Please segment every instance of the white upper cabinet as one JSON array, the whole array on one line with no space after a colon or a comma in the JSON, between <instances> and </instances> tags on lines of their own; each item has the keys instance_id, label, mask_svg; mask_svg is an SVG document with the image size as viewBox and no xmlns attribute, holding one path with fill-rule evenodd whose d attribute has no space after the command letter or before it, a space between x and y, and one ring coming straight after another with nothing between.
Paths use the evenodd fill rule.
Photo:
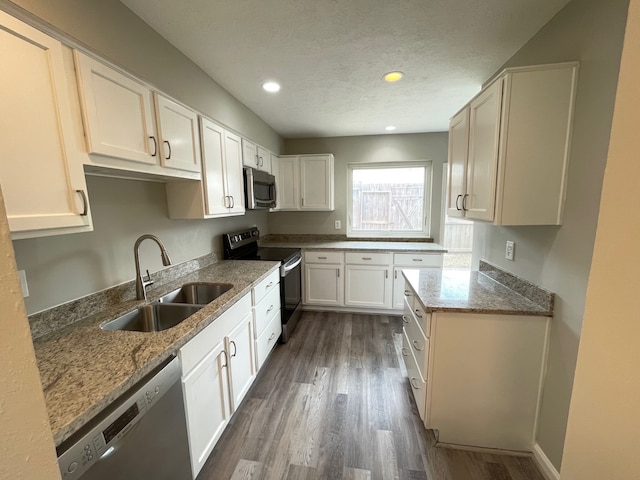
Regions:
<instances>
[{"instance_id":1,"label":"white upper cabinet","mask_svg":"<svg viewBox=\"0 0 640 480\"><path fill-rule=\"evenodd\" d=\"M139 178L140 174L152 176L201 179L200 151L197 113L158 93L154 93L150 87L130 76L100 62L83 53L74 52L87 149L90 154L87 160L87 171L91 173L106 173L127 177Z\"/></svg>"},{"instance_id":2,"label":"white upper cabinet","mask_svg":"<svg viewBox=\"0 0 640 480\"><path fill-rule=\"evenodd\" d=\"M142 84L123 74L116 71L78 51L74 51L77 66L78 84L83 110L87 147L89 153L120 158L142 163L155 165L159 164L158 146L154 123L153 99L151 90Z\"/></svg>"},{"instance_id":3,"label":"white upper cabinet","mask_svg":"<svg viewBox=\"0 0 640 480\"><path fill-rule=\"evenodd\" d=\"M82 153L77 145L78 140L73 116L61 42L0 11L0 62L2 66L0 77L0 140L2 147L3 160L0 164L0 179L10 228L13 239L88 231L92 230L85 179L82 164Z\"/></svg>"},{"instance_id":4,"label":"white upper cabinet","mask_svg":"<svg viewBox=\"0 0 640 480\"><path fill-rule=\"evenodd\" d=\"M497 225L557 225L562 224L578 66L576 62L506 69L501 75L474 98L464 109L451 119L449 143L449 180L446 212L450 215L491 222Z\"/></svg>"},{"instance_id":5,"label":"white upper cabinet","mask_svg":"<svg viewBox=\"0 0 640 480\"><path fill-rule=\"evenodd\" d=\"M259 145L257 145L249 140L242 137L242 157L244 166L251 167L266 172L271 173L272 169L271 162L271 153L267 150Z\"/></svg>"},{"instance_id":6,"label":"white upper cabinet","mask_svg":"<svg viewBox=\"0 0 640 480\"><path fill-rule=\"evenodd\" d=\"M316 155L308 155L282 156L278 157L278 165L276 169L276 188L278 199L277 210L290 211L331 211L335 210L334 201L334 158L332 154L318 154Z\"/></svg>"},{"instance_id":7,"label":"white upper cabinet","mask_svg":"<svg viewBox=\"0 0 640 480\"><path fill-rule=\"evenodd\" d=\"M201 141L203 178L202 182L178 181L168 182L166 186L169 211L170 218L212 218L222 216L240 215L245 214L243 176L242 168L241 138L237 135L228 131L219 125L203 117L200 117L200 135Z\"/></svg>"},{"instance_id":8,"label":"white upper cabinet","mask_svg":"<svg viewBox=\"0 0 640 480\"><path fill-rule=\"evenodd\" d=\"M200 150L197 113L177 103L158 93L153 93L156 104L159 150L163 167L199 173L201 168Z\"/></svg>"}]
</instances>

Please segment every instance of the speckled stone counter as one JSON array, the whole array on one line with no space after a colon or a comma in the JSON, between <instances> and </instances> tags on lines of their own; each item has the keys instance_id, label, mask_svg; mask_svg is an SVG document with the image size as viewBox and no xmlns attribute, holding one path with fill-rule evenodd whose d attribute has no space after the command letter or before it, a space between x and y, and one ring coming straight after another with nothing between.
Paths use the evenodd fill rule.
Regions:
<instances>
[{"instance_id":1,"label":"speckled stone counter","mask_svg":"<svg viewBox=\"0 0 640 480\"><path fill-rule=\"evenodd\" d=\"M331 249L349 251L386 252L390 251L412 253L446 253L447 251L444 247L436 243L424 242L403 242L391 241L387 242L377 241L318 241L302 242L298 241L286 242L280 242L268 241L266 242L261 242L260 246L277 247L290 247L294 246L302 249L311 251L316 250L329 250Z\"/></svg>"},{"instance_id":2,"label":"speckled stone counter","mask_svg":"<svg viewBox=\"0 0 640 480\"><path fill-rule=\"evenodd\" d=\"M403 274L422 305L426 312L455 312L501 314L511 314L541 316L553 316L553 294L536 286L530 287L530 290L535 290L535 295L525 296L495 280L488 275L480 271L420 269L404 269Z\"/></svg>"},{"instance_id":3,"label":"speckled stone counter","mask_svg":"<svg viewBox=\"0 0 640 480\"><path fill-rule=\"evenodd\" d=\"M101 330L100 325L144 303L137 300L123 302L52 333L34 339L34 346L55 444L60 444L168 357L175 354L188 341L250 291L253 284L261 280L279 267L279 263L262 261L222 261L189 274L149 292L149 301L188 282L198 281L231 283L234 287L204 308L174 327L161 332L151 333Z\"/></svg>"}]
</instances>

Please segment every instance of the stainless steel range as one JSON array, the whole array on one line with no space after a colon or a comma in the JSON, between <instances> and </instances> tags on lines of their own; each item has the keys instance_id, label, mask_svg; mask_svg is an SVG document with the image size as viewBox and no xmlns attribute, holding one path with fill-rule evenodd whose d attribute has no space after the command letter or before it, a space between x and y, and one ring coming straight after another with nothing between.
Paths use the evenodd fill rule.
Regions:
<instances>
[{"instance_id":1,"label":"stainless steel range","mask_svg":"<svg viewBox=\"0 0 640 480\"><path fill-rule=\"evenodd\" d=\"M224 258L232 260L264 260L281 262L280 273L280 286L282 330L281 343L286 343L294 330L301 313L301 252L299 248L258 247L259 230L254 227L244 230L223 234Z\"/></svg>"}]
</instances>

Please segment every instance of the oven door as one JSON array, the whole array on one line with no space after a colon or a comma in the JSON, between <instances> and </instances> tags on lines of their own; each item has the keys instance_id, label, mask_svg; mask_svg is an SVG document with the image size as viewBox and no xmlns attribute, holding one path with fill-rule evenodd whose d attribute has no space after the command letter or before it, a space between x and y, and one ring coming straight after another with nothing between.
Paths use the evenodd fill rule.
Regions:
<instances>
[{"instance_id":1,"label":"oven door","mask_svg":"<svg viewBox=\"0 0 640 480\"><path fill-rule=\"evenodd\" d=\"M281 267L281 284L282 332L281 342L286 343L294 329L301 314L301 257L297 257Z\"/></svg>"}]
</instances>

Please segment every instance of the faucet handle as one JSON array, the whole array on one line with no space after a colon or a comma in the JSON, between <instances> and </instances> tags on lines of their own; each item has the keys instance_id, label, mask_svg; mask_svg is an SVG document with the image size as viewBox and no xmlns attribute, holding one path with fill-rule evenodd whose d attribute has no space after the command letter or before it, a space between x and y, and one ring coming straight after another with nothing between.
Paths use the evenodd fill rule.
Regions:
<instances>
[{"instance_id":1,"label":"faucet handle","mask_svg":"<svg viewBox=\"0 0 640 480\"><path fill-rule=\"evenodd\" d=\"M149 271L147 268L146 272L146 276L145 276L141 279L148 285L153 284L153 281L151 280Z\"/></svg>"}]
</instances>

